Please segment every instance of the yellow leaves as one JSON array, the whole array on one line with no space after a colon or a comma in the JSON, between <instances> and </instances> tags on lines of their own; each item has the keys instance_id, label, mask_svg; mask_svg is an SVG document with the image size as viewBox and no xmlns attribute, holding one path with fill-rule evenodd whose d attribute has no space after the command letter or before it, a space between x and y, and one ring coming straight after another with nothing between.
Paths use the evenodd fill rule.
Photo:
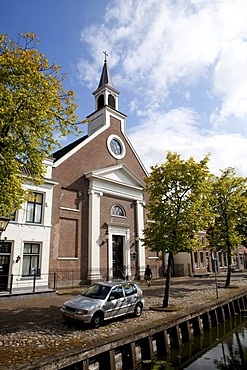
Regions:
<instances>
[{"instance_id":1,"label":"yellow leaves","mask_svg":"<svg viewBox=\"0 0 247 370\"><path fill-rule=\"evenodd\" d=\"M84 119L86 120L82 120L81 123L83 124L89 122L89 119Z\"/></svg>"},{"instance_id":2,"label":"yellow leaves","mask_svg":"<svg viewBox=\"0 0 247 370\"><path fill-rule=\"evenodd\" d=\"M195 162L192 157L186 161L182 160L177 153L168 152L166 162L160 165L153 166L150 175L146 180L146 190L149 197L149 201L146 207L148 213L148 217L156 223L150 225L144 230L145 238L145 244L150 248L157 244L157 248L171 250L176 253L180 249L189 249L194 246L191 240L191 234L202 229L205 225L205 221L208 217L207 204L201 201L206 194L205 190L206 176L209 172L207 165L208 158L206 157L199 163ZM202 208L204 218L200 217ZM158 223L159 229L155 229Z\"/></svg>"},{"instance_id":3,"label":"yellow leaves","mask_svg":"<svg viewBox=\"0 0 247 370\"><path fill-rule=\"evenodd\" d=\"M1 155L5 162L4 171L0 167L0 185L1 189L0 200L0 212L6 213L6 209L11 208L11 203L20 204L23 195L21 191L21 177L18 176L19 164L16 160L20 161L35 174L36 179L40 179L43 173L42 161L58 143L57 139L58 135L76 134L78 130L77 124L75 92L64 90L62 84L66 74L60 75L60 67L54 63L50 64L47 58L34 47L38 42L34 33L20 34L17 42L8 39L7 35L0 35L0 135ZM13 186L10 190L11 179ZM6 197L6 204L2 203ZM52 134L57 131L56 137Z\"/></svg>"}]
</instances>

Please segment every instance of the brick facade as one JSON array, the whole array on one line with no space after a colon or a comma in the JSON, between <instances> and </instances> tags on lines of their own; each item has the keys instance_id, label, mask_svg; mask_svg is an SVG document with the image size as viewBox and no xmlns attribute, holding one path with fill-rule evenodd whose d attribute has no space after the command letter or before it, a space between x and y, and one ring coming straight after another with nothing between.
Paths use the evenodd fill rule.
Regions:
<instances>
[{"instance_id":1,"label":"brick facade","mask_svg":"<svg viewBox=\"0 0 247 370\"><path fill-rule=\"evenodd\" d=\"M74 144L64 148L53 155L56 159L53 171L53 177L59 184L54 189L54 196L52 222L50 265L50 271L59 273L60 277L68 278L68 272L73 270L79 283L83 283L113 277L116 266L114 245L117 241L117 235L123 246L122 269L125 275L133 277L142 275L146 264L144 248L138 238L145 221L142 206L145 196L143 192L144 180L147 173L132 147L125 133L125 115L106 105L89 116L89 131L91 124L95 125L94 132L90 135L77 140ZM125 148L125 155L121 158L111 154L108 142L111 135L115 135ZM111 210L114 205L118 205L124 209L125 217L111 216ZM106 242L106 231L110 234L110 238ZM107 85L107 89L112 88Z\"/></svg>"}]
</instances>

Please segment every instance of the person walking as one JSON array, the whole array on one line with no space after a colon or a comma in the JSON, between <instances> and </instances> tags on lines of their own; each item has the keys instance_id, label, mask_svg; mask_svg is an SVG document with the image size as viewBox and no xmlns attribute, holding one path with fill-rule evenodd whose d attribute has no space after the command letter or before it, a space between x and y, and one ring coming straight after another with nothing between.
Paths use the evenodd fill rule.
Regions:
<instances>
[{"instance_id":1,"label":"person walking","mask_svg":"<svg viewBox=\"0 0 247 370\"><path fill-rule=\"evenodd\" d=\"M145 270L144 277L144 278L148 284L148 287L150 287L152 276L152 271L149 265L148 264Z\"/></svg>"}]
</instances>

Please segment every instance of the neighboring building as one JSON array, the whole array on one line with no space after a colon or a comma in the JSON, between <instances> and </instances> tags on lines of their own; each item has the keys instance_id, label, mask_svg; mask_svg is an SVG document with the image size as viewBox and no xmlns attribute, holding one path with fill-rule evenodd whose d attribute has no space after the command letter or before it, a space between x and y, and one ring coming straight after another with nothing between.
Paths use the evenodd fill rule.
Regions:
<instances>
[{"instance_id":1,"label":"neighboring building","mask_svg":"<svg viewBox=\"0 0 247 370\"><path fill-rule=\"evenodd\" d=\"M88 134L54 153L54 164L53 173L54 179L60 183L54 190L53 214L50 262L50 273L57 273L59 286L67 284L69 280L77 284L84 283L91 283L104 279L110 280L120 278L138 279L143 278L145 267L148 262L148 257L153 257L154 265L158 266L161 262L154 254L146 251L141 240L145 222L144 207L144 182L147 172L126 135L126 116L118 110L118 104L119 92L114 88L108 69L107 61L105 60L98 88L93 93L95 101L95 111L88 116Z\"/></svg>"},{"instance_id":2,"label":"neighboring building","mask_svg":"<svg viewBox=\"0 0 247 370\"><path fill-rule=\"evenodd\" d=\"M185 252L181 252L174 256L174 275L181 276L187 275L192 276L199 276L211 274L215 273L215 268L218 273L222 273L227 271L227 254L222 252L213 252L209 249L208 242L206 236L206 232L200 232L198 235L201 241L202 247L190 253ZM235 249L234 256L232 259L232 270L235 271L244 270L245 266L245 253L246 248L240 245Z\"/></svg>"},{"instance_id":3,"label":"neighboring building","mask_svg":"<svg viewBox=\"0 0 247 370\"><path fill-rule=\"evenodd\" d=\"M247 268L247 248L245 247L243 248L244 256L244 266L246 270Z\"/></svg>"},{"instance_id":4,"label":"neighboring building","mask_svg":"<svg viewBox=\"0 0 247 370\"><path fill-rule=\"evenodd\" d=\"M27 290L32 291L34 278L34 273L36 274L35 289L48 289L49 271L50 239L51 227L51 214L52 206L53 188L56 183L52 179L52 171L53 159L47 159L43 162L46 166L46 172L43 184L37 186L27 182L23 185L24 189L31 191L29 199L20 210L15 213L6 230L2 235L2 239L7 238L5 242L0 244L0 292L9 291L12 285L12 292L23 290Z\"/></svg>"}]
</instances>

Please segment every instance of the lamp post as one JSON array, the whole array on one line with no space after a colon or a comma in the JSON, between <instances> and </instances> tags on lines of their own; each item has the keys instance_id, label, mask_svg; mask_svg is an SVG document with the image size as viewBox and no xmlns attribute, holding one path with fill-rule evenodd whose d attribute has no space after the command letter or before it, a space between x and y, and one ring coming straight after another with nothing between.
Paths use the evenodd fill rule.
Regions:
<instances>
[{"instance_id":1,"label":"lamp post","mask_svg":"<svg viewBox=\"0 0 247 370\"><path fill-rule=\"evenodd\" d=\"M217 299L219 298L218 289L217 274L217 257L216 252L214 255L214 251L210 252L212 253L212 259L215 273L215 277L216 291L216 295Z\"/></svg>"},{"instance_id":2,"label":"lamp post","mask_svg":"<svg viewBox=\"0 0 247 370\"><path fill-rule=\"evenodd\" d=\"M5 231L7 227L10 220L10 218L2 216L0 216L0 242L1 240L1 236L3 231Z\"/></svg>"},{"instance_id":3,"label":"lamp post","mask_svg":"<svg viewBox=\"0 0 247 370\"><path fill-rule=\"evenodd\" d=\"M105 234L105 239L107 246L107 279L109 282L109 248L108 244L109 234L108 229L106 229Z\"/></svg>"}]
</instances>

